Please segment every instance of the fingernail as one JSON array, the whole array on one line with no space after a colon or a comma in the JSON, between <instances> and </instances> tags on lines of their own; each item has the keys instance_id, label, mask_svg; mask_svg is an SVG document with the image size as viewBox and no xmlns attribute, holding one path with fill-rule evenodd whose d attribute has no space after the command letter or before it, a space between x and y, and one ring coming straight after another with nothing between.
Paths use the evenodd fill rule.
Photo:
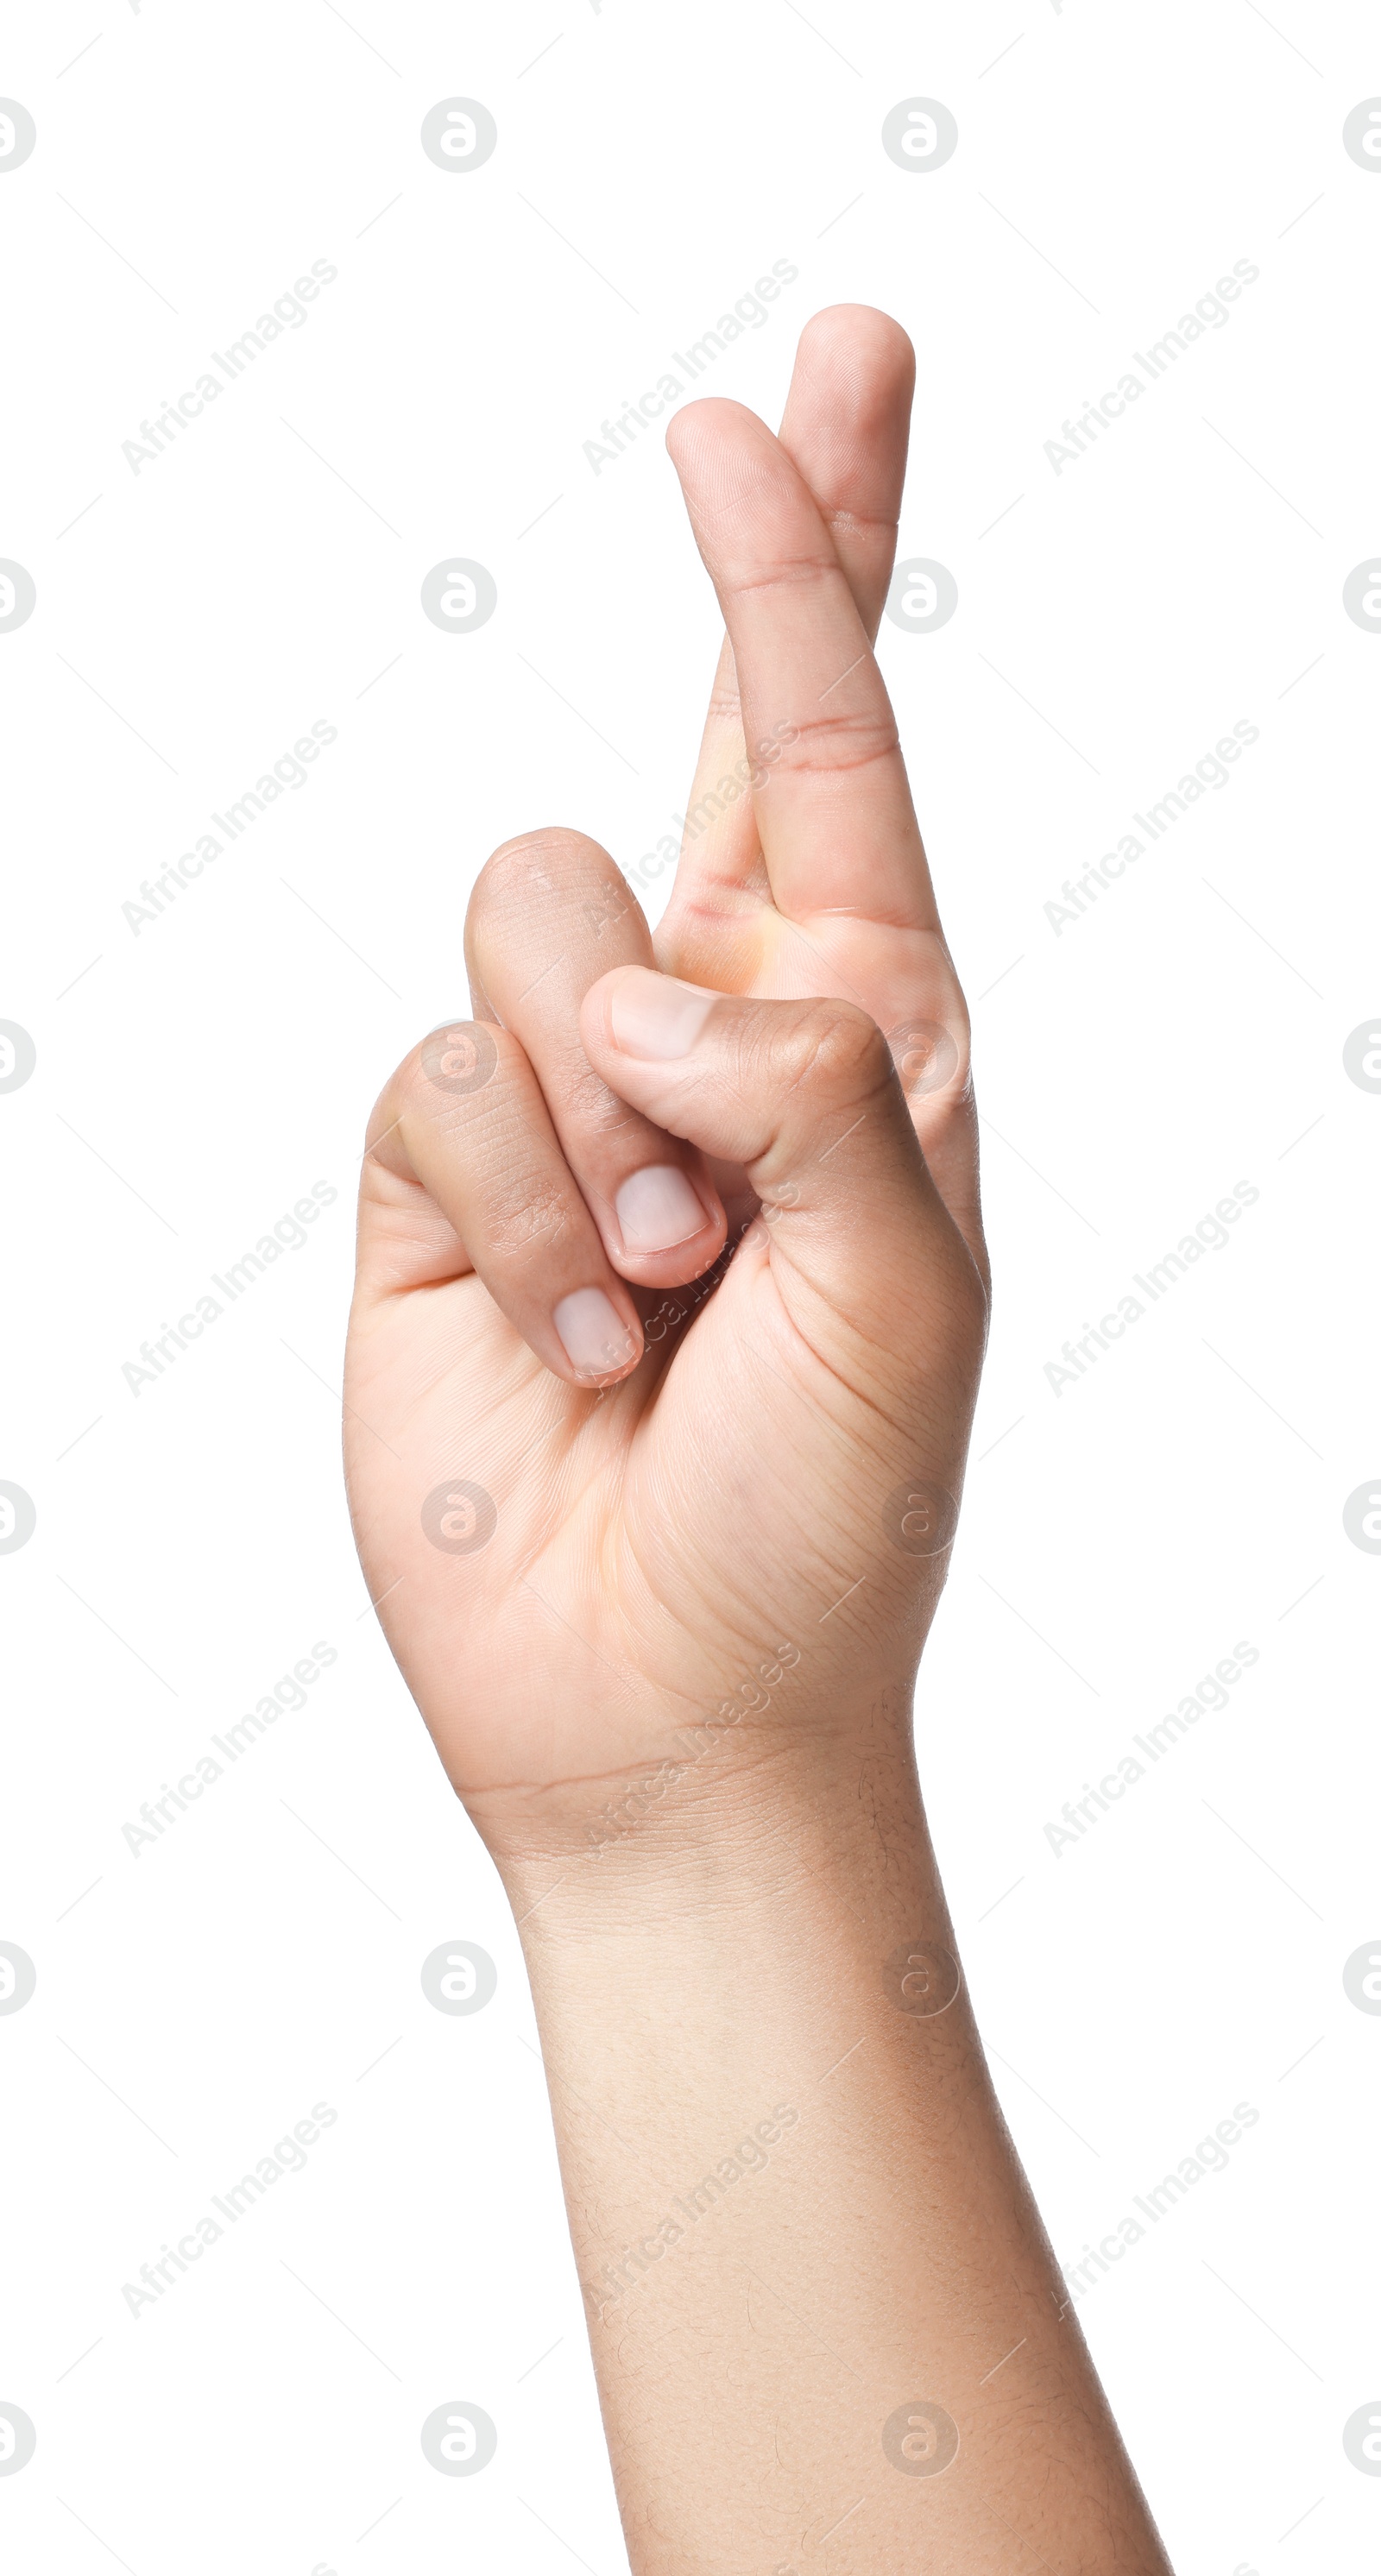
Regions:
<instances>
[{"instance_id":1,"label":"fingernail","mask_svg":"<svg viewBox=\"0 0 1381 2576\"><path fill-rule=\"evenodd\" d=\"M651 971L637 968L619 983L611 997L610 1022L614 1043L623 1051L646 1058L669 1061L686 1055L693 1046L717 997Z\"/></svg>"},{"instance_id":2,"label":"fingernail","mask_svg":"<svg viewBox=\"0 0 1381 2576\"><path fill-rule=\"evenodd\" d=\"M701 1231L707 1223L704 1209L684 1173L676 1166L653 1166L631 1175L617 1190L614 1203L626 1249L632 1252L653 1253L671 1249Z\"/></svg>"},{"instance_id":3,"label":"fingernail","mask_svg":"<svg viewBox=\"0 0 1381 2576\"><path fill-rule=\"evenodd\" d=\"M569 1294L554 1308L553 1321L574 1371L583 1376L605 1376L624 1365L633 1351L633 1339L609 1297L601 1288L591 1287Z\"/></svg>"}]
</instances>

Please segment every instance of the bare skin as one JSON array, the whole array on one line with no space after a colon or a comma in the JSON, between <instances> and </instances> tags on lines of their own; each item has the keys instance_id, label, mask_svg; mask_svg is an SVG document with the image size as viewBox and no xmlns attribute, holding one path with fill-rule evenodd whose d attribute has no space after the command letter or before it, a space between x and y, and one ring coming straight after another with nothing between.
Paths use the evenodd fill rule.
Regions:
<instances>
[{"instance_id":1,"label":"bare skin","mask_svg":"<svg viewBox=\"0 0 1381 2576\"><path fill-rule=\"evenodd\" d=\"M702 401L677 415L667 441L727 626L674 893L655 942L614 861L575 830L539 829L504 845L478 878L465 932L475 1018L424 1041L388 1084L368 1130L346 1392L346 1464L360 1557L392 1649L514 1903L532 1978L613 2469L636 2576L772 2576L773 2570L1165 2576L1166 2562L1089 2361L986 2075L925 1826L910 1739L911 1696L951 1545L988 1315L966 1009L942 932L889 702L871 650L892 563L914 372L906 335L875 311L836 307L804 333L780 438L734 403Z\"/></svg>"}]
</instances>

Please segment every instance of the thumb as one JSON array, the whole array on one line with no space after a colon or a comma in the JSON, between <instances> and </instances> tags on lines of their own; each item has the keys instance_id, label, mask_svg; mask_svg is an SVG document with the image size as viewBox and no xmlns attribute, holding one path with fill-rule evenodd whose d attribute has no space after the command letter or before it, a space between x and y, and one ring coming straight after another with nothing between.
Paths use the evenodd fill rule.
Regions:
<instances>
[{"instance_id":1,"label":"thumb","mask_svg":"<svg viewBox=\"0 0 1381 2576\"><path fill-rule=\"evenodd\" d=\"M580 1030L589 1061L614 1092L665 1130L744 1168L763 1206L743 1250L769 1265L789 1316L814 1349L861 1391L884 1402L938 1370L957 1388L972 1388L986 1325L986 1298L976 1265L931 1180L886 1039L867 1013L837 999L781 1000L726 996L636 966L604 975L584 996Z\"/></svg>"}]
</instances>

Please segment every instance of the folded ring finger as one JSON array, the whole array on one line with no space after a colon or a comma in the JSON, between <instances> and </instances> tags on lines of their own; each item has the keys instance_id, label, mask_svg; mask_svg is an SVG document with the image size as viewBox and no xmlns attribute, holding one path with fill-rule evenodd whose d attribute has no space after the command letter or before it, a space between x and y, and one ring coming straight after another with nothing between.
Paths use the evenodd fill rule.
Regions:
<instances>
[{"instance_id":1,"label":"folded ring finger","mask_svg":"<svg viewBox=\"0 0 1381 2576\"><path fill-rule=\"evenodd\" d=\"M457 1023L434 1032L402 1065L378 1104L370 1125L372 1155L396 1180L421 1187L448 1225L461 1258L447 1259L443 1275L462 1279L470 1268L505 1316L549 1370L586 1386L610 1383L628 1374L642 1354L642 1334L634 1298L611 1268L585 1200L561 1152L535 1072L515 1037L480 1023Z\"/></svg>"},{"instance_id":2,"label":"folded ring finger","mask_svg":"<svg viewBox=\"0 0 1381 2576\"><path fill-rule=\"evenodd\" d=\"M505 845L490 859L475 885L466 926L466 956L473 986L502 1027L517 1037L536 1072L562 1152L581 1190L611 1265L629 1279L653 1289L683 1284L707 1270L722 1248L727 1228L722 1204L698 1150L666 1134L619 1098L590 1067L580 1036L579 1010L586 990L613 966L654 964L650 934L636 899L605 850L576 832L549 829Z\"/></svg>"}]
</instances>

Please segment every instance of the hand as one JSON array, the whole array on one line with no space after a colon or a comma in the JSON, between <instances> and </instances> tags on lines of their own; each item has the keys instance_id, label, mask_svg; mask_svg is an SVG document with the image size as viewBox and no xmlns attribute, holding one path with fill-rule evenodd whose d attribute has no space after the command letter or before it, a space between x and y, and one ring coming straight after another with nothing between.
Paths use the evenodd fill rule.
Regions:
<instances>
[{"instance_id":1,"label":"hand","mask_svg":"<svg viewBox=\"0 0 1381 2576\"><path fill-rule=\"evenodd\" d=\"M465 931L475 1019L424 1041L388 1084L369 1125L346 1381L346 1458L353 1517L371 1597L453 1782L496 1847L588 1848L610 1794L650 1771L681 1790L688 1746L732 1739L742 1762L834 1765L860 1714L906 1695L947 1562L987 1318L965 1009L943 938L887 696L870 648L892 563L912 379L910 343L880 314L848 307L817 317L803 337L780 440L737 404L703 401L677 415L667 440L728 628L689 819L721 779L751 781L686 847L658 945L608 854L573 831L541 830L503 846L480 873Z\"/></svg>"},{"instance_id":2,"label":"hand","mask_svg":"<svg viewBox=\"0 0 1381 2576\"><path fill-rule=\"evenodd\" d=\"M906 1726L916 1663L947 1563L987 1317L964 1006L942 936L872 637L890 568L911 385L910 345L881 315L843 307L804 334L780 441L737 405L707 401L678 415L668 441L728 628L678 875L657 945L609 856L574 832L542 831L505 845L479 876L466 929L475 1022L431 1035L395 1075L370 1123L346 1392L351 1505L371 1595L448 1770L499 1864L522 1936L629 2559L639 2576L744 2575L825 2541L840 2573L936 2562L963 2576L1027 2564L1169 2576L988 2083L925 1825Z\"/></svg>"}]
</instances>

